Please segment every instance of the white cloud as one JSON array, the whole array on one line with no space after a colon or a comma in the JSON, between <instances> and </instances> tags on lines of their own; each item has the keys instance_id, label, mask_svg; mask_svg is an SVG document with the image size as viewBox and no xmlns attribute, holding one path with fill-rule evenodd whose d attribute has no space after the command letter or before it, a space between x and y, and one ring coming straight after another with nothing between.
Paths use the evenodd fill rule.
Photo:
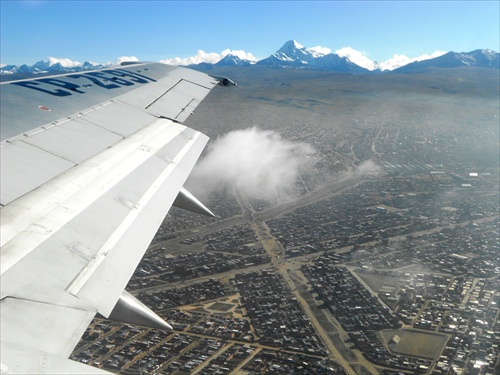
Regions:
<instances>
[{"instance_id":1,"label":"white cloud","mask_svg":"<svg viewBox=\"0 0 500 375\"><path fill-rule=\"evenodd\" d=\"M371 160L366 160L361 163L361 164L357 166L356 171L358 174L365 175L369 175L374 176L372 175L377 175L382 171L381 167Z\"/></svg>"},{"instance_id":2,"label":"white cloud","mask_svg":"<svg viewBox=\"0 0 500 375\"><path fill-rule=\"evenodd\" d=\"M309 50L313 50L312 51L321 55L326 55L331 53L332 52L330 48L326 47L318 46L313 47L309 48Z\"/></svg>"},{"instance_id":3,"label":"white cloud","mask_svg":"<svg viewBox=\"0 0 500 375\"><path fill-rule=\"evenodd\" d=\"M372 60L367 56L365 52L355 50L351 47L344 47L334 52L339 56L348 58L352 62L360 66L370 70L380 69L381 70L392 70L416 61L421 61L438 57L448 52L445 51L436 51L431 54L424 54L414 58L410 58L405 55L394 54L390 59L379 63Z\"/></svg>"},{"instance_id":4,"label":"white cloud","mask_svg":"<svg viewBox=\"0 0 500 375\"><path fill-rule=\"evenodd\" d=\"M64 67L75 67L83 65L81 64L83 63L66 58L61 58L49 57L49 66L55 65L55 64L59 63Z\"/></svg>"},{"instance_id":5,"label":"white cloud","mask_svg":"<svg viewBox=\"0 0 500 375\"><path fill-rule=\"evenodd\" d=\"M196 55L189 57L185 58L177 57L161 60L159 62L172 65L189 65L193 64L206 63L215 64L227 55L229 54L234 55L242 59L253 61L258 61L252 53L241 50L234 50L226 49L220 52L222 53L210 52L208 53L202 50L198 50Z\"/></svg>"},{"instance_id":6,"label":"white cloud","mask_svg":"<svg viewBox=\"0 0 500 375\"><path fill-rule=\"evenodd\" d=\"M403 55L394 54L392 58L389 59L384 62L379 63L379 68L382 70L393 70L402 66L406 65L412 61L413 60L408 57L404 55Z\"/></svg>"},{"instance_id":7,"label":"white cloud","mask_svg":"<svg viewBox=\"0 0 500 375\"><path fill-rule=\"evenodd\" d=\"M426 60L438 57L444 55L447 51L441 51L437 50L431 54L424 54L420 56L414 58L410 58L405 55L394 54L392 58L389 59L384 62L378 64L378 67L382 70L393 70L413 62Z\"/></svg>"},{"instance_id":8,"label":"white cloud","mask_svg":"<svg viewBox=\"0 0 500 375\"><path fill-rule=\"evenodd\" d=\"M123 56L118 58L117 57L116 64L119 65L124 62L136 62L140 60L137 57L133 56Z\"/></svg>"},{"instance_id":9,"label":"white cloud","mask_svg":"<svg viewBox=\"0 0 500 375\"><path fill-rule=\"evenodd\" d=\"M209 145L207 154L197 165L190 177L188 187L196 196L207 195L212 191L225 188L236 188L247 196L261 199L284 198L294 191L295 183L302 172L311 166L315 159L315 151L309 144L284 139L276 132L253 127L251 128L232 131L219 138Z\"/></svg>"},{"instance_id":10,"label":"white cloud","mask_svg":"<svg viewBox=\"0 0 500 375\"><path fill-rule=\"evenodd\" d=\"M222 58L229 54L235 56L239 57L241 59L253 61L257 61L257 58L250 52L246 52L242 50L234 50L226 49L221 52L221 58Z\"/></svg>"},{"instance_id":11,"label":"white cloud","mask_svg":"<svg viewBox=\"0 0 500 375\"><path fill-rule=\"evenodd\" d=\"M377 64L366 56L365 52L358 51L350 47L344 47L334 52L341 57L346 57L352 62L356 64L369 70L373 70L377 68Z\"/></svg>"},{"instance_id":12,"label":"white cloud","mask_svg":"<svg viewBox=\"0 0 500 375\"><path fill-rule=\"evenodd\" d=\"M160 62L172 65L185 65L198 64L203 62L210 63L214 63L218 62L221 58L220 54L216 53L207 53L202 50L198 50L196 55L189 57L185 58L177 57L172 58L163 60L160 60Z\"/></svg>"},{"instance_id":13,"label":"white cloud","mask_svg":"<svg viewBox=\"0 0 500 375\"><path fill-rule=\"evenodd\" d=\"M431 54L432 55L425 54L415 58L415 61L421 61L438 57L448 53L447 51L442 51L436 50L436 51Z\"/></svg>"}]
</instances>

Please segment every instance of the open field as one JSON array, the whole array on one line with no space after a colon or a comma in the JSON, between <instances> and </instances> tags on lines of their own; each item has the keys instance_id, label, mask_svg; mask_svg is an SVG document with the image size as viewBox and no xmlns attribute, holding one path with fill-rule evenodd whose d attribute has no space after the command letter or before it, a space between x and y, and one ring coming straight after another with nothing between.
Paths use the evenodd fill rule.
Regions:
<instances>
[{"instance_id":1,"label":"open field","mask_svg":"<svg viewBox=\"0 0 500 375\"><path fill-rule=\"evenodd\" d=\"M381 333L388 344L386 345L395 353L426 358L432 360L437 359L442 351L448 339L447 335L415 330L403 329L398 330L392 330L382 331ZM392 339L397 335L400 339L397 344Z\"/></svg>"}]
</instances>

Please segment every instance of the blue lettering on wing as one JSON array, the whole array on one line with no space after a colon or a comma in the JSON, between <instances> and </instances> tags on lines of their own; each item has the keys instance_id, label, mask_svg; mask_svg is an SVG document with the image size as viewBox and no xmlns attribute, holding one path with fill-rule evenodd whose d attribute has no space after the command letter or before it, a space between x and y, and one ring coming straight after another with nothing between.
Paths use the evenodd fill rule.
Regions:
<instances>
[{"instance_id":1,"label":"blue lettering on wing","mask_svg":"<svg viewBox=\"0 0 500 375\"><path fill-rule=\"evenodd\" d=\"M156 80L141 74L122 69L112 69L114 70L94 71L69 75L63 78L77 79L84 78L88 80L93 84L102 88L109 89L113 89L125 86L132 86L137 83L144 84L152 82L156 82ZM74 93L85 94L81 87L90 87L87 83L81 86L65 80L56 78L42 78L37 80L28 81L12 82L11 84L36 90L50 95L62 97L71 95ZM58 88L52 90L50 86L55 86Z\"/></svg>"},{"instance_id":2,"label":"blue lettering on wing","mask_svg":"<svg viewBox=\"0 0 500 375\"><path fill-rule=\"evenodd\" d=\"M109 73L110 74L124 76L128 77L133 81L139 83L143 83L156 82L156 80L141 74L134 72L129 71L122 69L117 69L113 70L106 70L105 72Z\"/></svg>"},{"instance_id":3,"label":"blue lettering on wing","mask_svg":"<svg viewBox=\"0 0 500 375\"><path fill-rule=\"evenodd\" d=\"M112 89L120 87L119 85L113 84L107 84L100 81L101 80L98 79L103 77L93 75L93 74L86 73L84 74L76 74L70 75L67 77L74 79L85 78L87 79L94 84L100 87L107 89ZM105 80L106 82L110 79L106 78Z\"/></svg>"},{"instance_id":4,"label":"blue lettering on wing","mask_svg":"<svg viewBox=\"0 0 500 375\"><path fill-rule=\"evenodd\" d=\"M49 78L43 78L38 80L40 82L47 83L61 88L64 89L70 90L71 92L84 93L86 92L78 90L80 86L70 82L59 79Z\"/></svg>"},{"instance_id":5,"label":"blue lettering on wing","mask_svg":"<svg viewBox=\"0 0 500 375\"><path fill-rule=\"evenodd\" d=\"M11 83L11 84L18 86L30 88L38 91L46 93L52 95L61 97L66 96L72 95L73 94L69 91L64 90L60 89L54 90L52 91L45 88L39 87L40 83L36 81L23 81L19 82L15 82ZM78 86L76 85L76 87L80 87ZM61 87L60 84L59 87ZM50 82L45 82L48 83Z\"/></svg>"},{"instance_id":6,"label":"blue lettering on wing","mask_svg":"<svg viewBox=\"0 0 500 375\"><path fill-rule=\"evenodd\" d=\"M103 81L104 82L108 82L113 81L112 78L108 76L101 72L88 72L83 74L95 77ZM120 87L120 86L114 83L110 83L105 85L105 88L110 89L112 89Z\"/></svg>"}]
</instances>

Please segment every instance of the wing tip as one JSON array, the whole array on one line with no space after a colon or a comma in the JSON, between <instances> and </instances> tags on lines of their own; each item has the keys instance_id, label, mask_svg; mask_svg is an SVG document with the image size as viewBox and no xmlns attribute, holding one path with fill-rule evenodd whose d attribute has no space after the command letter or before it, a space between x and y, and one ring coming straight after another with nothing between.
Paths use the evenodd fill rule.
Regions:
<instances>
[{"instance_id":1,"label":"wing tip","mask_svg":"<svg viewBox=\"0 0 500 375\"><path fill-rule=\"evenodd\" d=\"M225 86L223 87L232 86L237 86L237 83L226 77L222 76L216 76L212 75L210 76L218 81L217 85L218 84L220 86Z\"/></svg>"}]
</instances>

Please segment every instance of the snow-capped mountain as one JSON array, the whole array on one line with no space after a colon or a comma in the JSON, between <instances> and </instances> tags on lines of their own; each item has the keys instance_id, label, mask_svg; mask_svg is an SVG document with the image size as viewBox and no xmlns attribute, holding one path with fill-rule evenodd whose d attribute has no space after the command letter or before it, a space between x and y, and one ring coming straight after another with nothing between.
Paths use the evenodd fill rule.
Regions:
<instances>
[{"instance_id":1,"label":"snow-capped mountain","mask_svg":"<svg viewBox=\"0 0 500 375\"><path fill-rule=\"evenodd\" d=\"M463 52L462 53L450 52L435 58L411 63L394 70L394 72L401 73L417 73L429 68L455 68L468 66L500 69L500 64L499 53L488 49L481 50L479 49L467 53Z\"/></svg>"},{"instance_id":2,"label":"snow-capped mountain","mask_svg":"<svg viewBox=\"0 0 500 375\"><path fill-rule=\"evenodd\" d=\"M308 48L303 46L295 40L291 40L286 42L283 46L270 56L255 63L248 60L244 60L230 56L227 56L215 64L210 64L204 63L190 66L200 70L207 70L217 66L230 66L253 65L264 67L280 67L289 68L326 70L330 71L352 73L364 73L362 74L388 72L392 69L384 70L383 65L373 61L373 68L368 68L364 66L360 66L358 60L332 53L322 53L314 48ZM499 54L491 50L477 50L467 53L460 53L450 52L437 57L410 63L392 71L401 73L418 71L430 67L450 68L462 66L468 66L492 68L499 69Z\"/></svg>"},{"instance_id":3,"label":"snow-capped mountain","mask_svg":"<svg viewBox=\"0 0 500 375\"><path fill-rule=\"evenodd\" d=\"M258 62L259 65L268 65L277 66L284 65L288 66L293 65L307 65L314 62L316 58L317 59L325 55L312 50L303 46L294 40L290 40L285 43L279 50L269 57Z\"/></svg>"},{"instance_id":4,"label":"snow-capped mountain","mask_svg":"<svg viewBox=\"0 0 500 375\"><path fill-rule=\"evenodd\" d=\"M223 54L223 58L216 62L204 62L188 66L198 70L205 71L221 67L254 66L296 69L323 70L338 72L359 74L382 73L382 65L368 59L369 64L361 60L352 53L344 56L333 53L326 53L330 49L322 47L323 52L318 48L307 48L293 40L287 42L271 56L256 62L239 57L234 54ZM496 69L500 69L499 53L485 49L480 49L465 53L448 52L433 58L412 62L393 70L387 70L383 72L410 73L418 73L430 68L478 67ZM0 74L6 79L16 79L35 74L62 73L104 68L113 65L109 63L103 64L88 62L80 63L67 59L61 59L49 58L48 61L39 61L32 66L24 65L19 66L13 65L5 65L0 68ZM138 61L134 56L133 61ZM336 52L343 54L340 50Z\"/></svg>"},{"instance_id":5,"label":"snow-capped mountain","mask_svg":"<svg viewBox=\"0 0 500 375\"><path fill-rule=\"evenodd\" d=\"M24 64L20 66L12 65L6 65L0 68L0 75L6 75L19 73L30 74L54 73L75 72L87 70L106 68L107 64L92 63L87 61L83 63L71 62L51 58L47 61L41 60L30 66Z\"/></svg>"},{"instance_id":6,"label":"snow-capped mountain","mask_svg":"<svg viewBox=\"0 0 500 375\"><path fill-rule=\"evenodd\" d=\"M227 54L229 55L224 56L221 60L214 64L216 66L248 66L253 64L255 62L253 62L249 60L242 59L239 57L231 54Z\"/></svg>"},{"instance_id":7,"label":"snow-capped mountain","mask_svg":"<svg viewBox=\"0 0 500 375\"><path fill-rule=\"evenodd\" d=\"M345 57L341 57L332 53L325 54L303 46L294 40L289 40L279 50L267 58L257 62L256 65L264 66L285 67L330 70L341 72L358 73L366 73L370 70L361 67Z\"/></svg>"}]
</instances>

